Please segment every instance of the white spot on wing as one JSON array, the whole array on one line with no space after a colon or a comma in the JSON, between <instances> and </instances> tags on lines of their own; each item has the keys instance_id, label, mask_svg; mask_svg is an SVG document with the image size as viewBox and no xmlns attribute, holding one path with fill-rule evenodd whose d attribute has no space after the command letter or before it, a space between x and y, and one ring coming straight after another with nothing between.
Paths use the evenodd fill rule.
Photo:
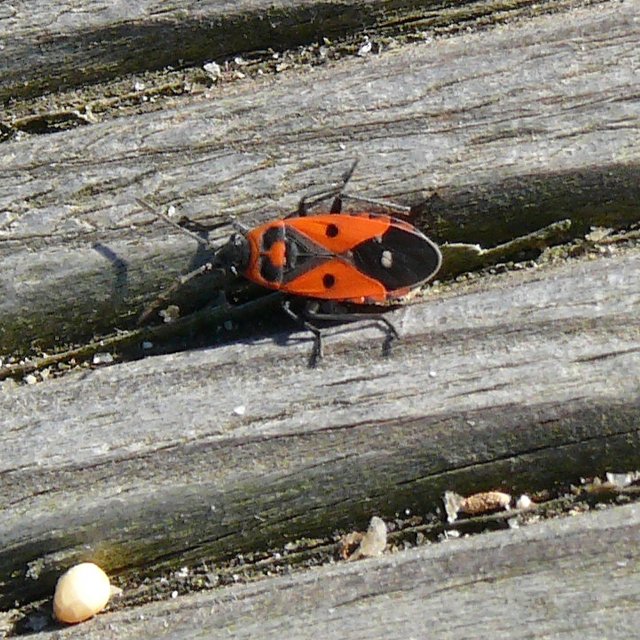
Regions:
<instances>
[{"instance_id":1,"label":"white spot on wing","mask_svg":"<svg viewBox=\"0 0 640 640\"><path fill-rule=\"evenodd\" d=\"M387 269L389 269L392 267L393 263L393 257L391 251L387 250L383 250L381 258L381 265Z\"/></svg>"}]
</instances>

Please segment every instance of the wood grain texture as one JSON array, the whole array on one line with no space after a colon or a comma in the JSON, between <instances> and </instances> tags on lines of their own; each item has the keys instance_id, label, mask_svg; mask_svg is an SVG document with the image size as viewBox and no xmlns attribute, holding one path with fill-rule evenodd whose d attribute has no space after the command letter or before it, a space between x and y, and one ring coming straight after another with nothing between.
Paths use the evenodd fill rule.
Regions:
<instances>
[{"instance_id":1,"label":"wood grain texture","mask_svg":"<svg viewBox=\"0 0 640 640\"><path fill-rule=\"evenodd\" d=\"M575 228L637 220L640 197L638 109L634 68L639 64L638 0L574 11L566 22L550 16L488 32L392 50L364 60L353 59L323 68L245 82L181 100L159 112L111 120L63 133L6 142L0 160L0 350L25 350L33 343L46 350L61 342L81 340L131 324L144 305L178 273L183 273L204 259L192 241L167 230L136 207L134 197L152 193L157 203L178 205L179 212L215 226L210 238L215 243L228 236L231 215L251 224L293 210L298 198L314 185L335 181L355 156L362 162L350 188L407 203L424 204L420 224L438 240L498 243L562 218L572 218Z\"/></svg>"},{"instance_id":2,"label":"wood grain texture","mask_svg":"<svg viewBox=\"0 0 640 640\"><path fill-rule=\"evenodd\" d=\"M337 6L354 7L354 20L371 2L329 3L328 10L315 0L279 0L275 2L262 0L188 2L172 3L149 0L134 5L68 0L55 5L39 2L7 7L0 17L0 33L4 46L0 52L0 65L4 70L0 84L0 100L110 79L116 76L161 68L165 66L200 62L272 46L279 41L284 48L305 42L312 36L318 38L324 29L331 31L330 15L335 17ZM343 33L354 26L350 20L343 28Z\"/></svg>"},{"instance_id":3,"label":"wood grain texture","mask_svg":"<svg viewBox=\"0 0 640 640\"><path fill-rule=\"evenodd\" d=\"M320 369L308 370L309 336L272 330L218 346L87 371L27 387L4 381L0 386L0 541L0 609L50 594L60 570L83 558L130 576L282 545L289 540L365 525L371 514L433 513L444 490L531 489L610 470L636 469L640 447L640 252L613 248L599 257L490 278L428 296L390 315L403 337L383 358L379 328L329 330L326 359ZM543 16L479 33L403 46L377 54L169 97L155 111L112 117L53 135L19 135L0 144L0 352L64 344L133 324L140 310L175 276L207 259L200 247L139 211L133 199L146 194L210 226L213 243L227 238L232 215L250 224L290 211L308 188L336 180L356 155L361 161L351 189L417 206L420 225L439 241L498 244L567 217L579 233L592 225L619 225L639 220L640 178L637 83L640 0L575 9L564 16ZM441 631L440 637L522 634L522 628L555 637L603 637L603 629L626 638L637 625L637 508L471 541L416 552L148 607L147 637L206 637L213 628L241 637L269 632L316 638L319 629L349 638ZM37 45L55 69L44 82L73 84L124 70L117 57L143 30L126 8L77 16L78 3L66 2L27 32L29 4L0 8L2 91L38 91L43 60L24 71ZM138 609L95 621L96 637L143 637ZM198 2L168 16L177 33L202 19L218 30L213 13L227 4ZM143 21L161 21L156 3L142 3ZM66 74L82 61L88 75ZM97 47L69 50L89 38ZM257 0L249 7L259 16L265 5Z\"/></svg>"},{"instance_id":4,"label":"wood grain texture","mask_svg":"<svg viewBox=\"0 0 640 640\"><path fill-rule=\"evenodd\" d=\"M490 487L521 491L607 470L636 468L640 447L640 280L640 253L636 249L605 260L575 262L530 273L514 273L461 293L412 305L390 314L403 336L388 358L380 357L380 330L335 328L327 339L327 359L319 369L307 369L308 336L279 334L257 341L154 358L72 375L35 386L8 386L0 397L0 413L6 418L0 445L5 452L0 473L2 603L47 592L59 570L75 560L91 557L111 570L156 569L169 564L269 547L300 536L327 535L337 527L363 526L373 511L389 515L406 508L419 513L434 510L446 488L464 493ZM25 567L38 566L39 581L25 580Z\"/></svg>"},{"instance_id":5,"label":"wood grain texture","mask_svg":"<svg viewBox=\"0 0 640 640\"><path fill-rule=\"evenodd\" d=\"M65 631L41 634L43 638L82 638L86 640L154 638L191 639L218 637L259 640L276 636L310 639L320 636L350 640L382 640L390 637L413 638L433 637L444 640L499 638L548 638L598 640L604 637L634 638L640 621L640 558L638 548L640 533L640 510L636 504L469 539L456 540L362 562L321 568L297 575L155 603L129 611L104 614L89 623Z\"/></svg>"},{"instance_id":6,"label":"wood grain texture","mask_svg":"<svg viewBox=\"0 0 640 640\"><path fill-rule=\"evenodd\" d=\"M448 7L434 1L398 0L214 0L173 2L144 0L133 5L92 0L65 0L54 4L39 1L6 5L0 11L0 67L3 71L0 81L0 103L21 96L32 96L48 91L171 66L178 67L269 49L279 51L314 42L348 36L366 29L371 34L396 33L406 30L453 31L477 24L482 26L544 11L557 11L581 3L567 0L552 0L532 6L525 0L451 3Z\"/></svg>"}]
</instances>

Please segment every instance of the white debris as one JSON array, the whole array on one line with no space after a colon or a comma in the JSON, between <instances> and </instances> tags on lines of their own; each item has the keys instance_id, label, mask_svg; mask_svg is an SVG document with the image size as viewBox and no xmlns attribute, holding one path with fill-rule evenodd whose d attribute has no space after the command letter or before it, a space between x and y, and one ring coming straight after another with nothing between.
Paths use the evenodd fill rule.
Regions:
<instances>
[{"instance_id":1,"label":"white debris","mask_svg":"<svg viewBox=\"0 0 640 640\"><path fill-rule=\"evenodd\" d=\"M533 502L530 497L524 494L517 499L516 504L516 508L525 510L531 508Z\"/></svg>"},{"instance_id":2,"label":"white debris","mask_svg":"<svg viewBox=\"0 0 640 640\"><path fill-rule=\"evenodd\" d=\"M109 364L113 363L114 359L112 354L107 352L100 352L93 355L92 364L97 365Z\"/></svg>"},{"instance_id":3,"label":"white debris","mask_svg":"<svg viewBox=\"0 0 640 640\"><path fill-rule=\"evenodd\" d=\"M217 81L222 75L222 68L217 63L212 61L212 62L207 63L202 67L205 72L213 81Z\"/></svg>"},{"instance_id":4,"label":"white debris","mask_svg":"<svg viewBox=\"0 0 640 640\"><path fill-rule=\"evenodd\" d=\"M381 555L386 547L387 541L387 528L385 523L381 518L374 516L371 520L367 531L363 536L358 547L349 558L349 561L357 560L366 557L373 557Z\"/></svg>"},{"instance_id":5,"label":"white debris","mask_svg":"<svg viewBox=\"0 0 640 640\"><path fill-rule=\"evenodd\" d=\"M634 472L622 473L618 473L606 472L606 481L611 485L617 488L622 488L626 487L639 480L640 480L640 472L636 471Z\"/></svg>"},{"instance_id":6,"label":"white debris","mask_svg":"<svg viewBox=\"0 0 640 640\"><path fill-rule=\"evenodd\" d=\"M367 35L366 37L365 35L365 41L360 47L357 53L357 55L363 57L367 55L371 52L372 48L372 43Z\"/></svg>"}]
</instances>

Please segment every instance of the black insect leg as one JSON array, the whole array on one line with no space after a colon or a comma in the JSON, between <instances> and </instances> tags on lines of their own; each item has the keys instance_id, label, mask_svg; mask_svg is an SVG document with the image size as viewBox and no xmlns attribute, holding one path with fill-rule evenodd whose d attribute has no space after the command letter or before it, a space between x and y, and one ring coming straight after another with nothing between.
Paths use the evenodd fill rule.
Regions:
<instances>
[{"instance_id":1,"label":"black insect leg","mask_svg":"<svg viewBox=\"0 0 640 640\"><path fill-rule=\"evenodd\" d=\"M393 341L399 339L400 337L393 323L381 314L373 313L328 313L315 311L313 302L307 304L302 314L296 312L291 309L290 300L284 300L282 304L283 309L287 315L314 335L314 345L311 357L309 362L311 367L315 367L323 358L323 341L322 330L308 320L331 321L341 323L371 320L384 325L385 337L382 350L384 356L389 355Z\"/></svg>"},{"instance_id":2,"label":"black insect leg","mask_svg":"<svg viewBox=\"0 0 640 640\"><path fill-rule=\"evenodd\" d=\"M309 208L321 201L333 198L332 204L330 208L330 213L340 213L342 208L341 194L352 176L358 163L358 159L356 159L348 170L343 174L341 184L336 188L326 189L308 194L300 199L297 210L288 217L303 217L308 214Z\"/></svg>"},{"instance_id":3,"label":"black insect leg","mask_svg":"<svg viewBox=\"0 0 640 640\"><path fill-rule=\"evenodd\" d=\"M405 216L410 216L412 209L411 207L383 200L375 199L352 194L341 193L339 197L343 200L346 199L376 206L386 209L392 209L401 213Z\"/></svg>"},{"instance_id":4,"label":"black insect leg","mask_svg":"<svg viewBox=\"0 0 640 640\"><path fill-rule=\"evenodd\" d=\"M385 356L389 354L394 340L399 340L400 338L397 330L391 321L387 318L380 314L374 313L330 313L318 312L309 307L305 311L305 315L314 320L342 322L353 322L365 320L371 320L384 325L385 337L382 351Z\"/></svg>"},{"instance_id":5,"label":"black insect leg","mask_svg":"<svg viewBox=\"0 0 640 640\"><path fill-rule=\"evenodd\" d=\"M304 327L304 328L313 333L314 337L314 344L311 356L309 362L309 366L313 368L322 360L323 354L322 333L320 329L314 325L308 322L300 315L291 309L289 300L284 300L282 303L282 307L285 313L296 322Z\"/></svg>"},{"instance_id":6,"label":"black insect leg","mask_svg":"<svg viewBox=\"0 0 640 640\"><path fill-rule=\"evenodd\" d=\"M246 236L247 234L250 230L250 228L236 220L232 220L232 225L236 231Z\"/></svg>"},{"instance_id":7,"label":"black insect leg","mask_svg":"<svg viewBox=\"0 0 640 640\"><path fill-rule=\"evenodd\" d=\"M350 200L382 208L387 210L391 209L400 213L405 217L409 217L412 212L412 207L407 206L384 200L371 198L354 194L348 194L343 192L352 176L358 163L358 159L356 159L348 170L342 175L342 183L336 188L326 189L308 194L300 199L298 207L296 211L288 217L298 216L301 217L308 215L309 209L317 203L330 198L333 198L329 213L335 214L342 212L343 200Z\"/></svg>"},{"instance_id":8,"label":"black insect leg","mask_svg":"<svg viewBox=\"0 0 640 640\"><path fill-rule=\"evenodd\" d=\"M340 213L341 209L341 204L340 193L343 186L340 187L311 193L302 197L299 202L297 210L292 214L286 217L304 217L308 215L310 208L319 202L332 198L331 213Z\"/></svg>"}]
</instances>

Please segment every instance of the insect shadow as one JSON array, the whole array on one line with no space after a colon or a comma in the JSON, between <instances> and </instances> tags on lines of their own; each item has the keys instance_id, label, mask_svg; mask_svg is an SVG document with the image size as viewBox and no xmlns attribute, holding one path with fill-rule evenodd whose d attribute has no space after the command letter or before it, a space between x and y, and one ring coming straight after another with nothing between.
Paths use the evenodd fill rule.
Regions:
<instances>
[{"instance_id":1,"label":"insect shadow","mask_svg":"<svg viewBox=\"0 0 640 640\"><path fill-rule=\"evenodd\" d=\"M91 246L95 251L111 263L114 275L112 291L112 298L115 304L121 303L127 298L129 281L128 278L128 263L110 248L102 243L96 242Z\"/></svg>"}]
</instances>

